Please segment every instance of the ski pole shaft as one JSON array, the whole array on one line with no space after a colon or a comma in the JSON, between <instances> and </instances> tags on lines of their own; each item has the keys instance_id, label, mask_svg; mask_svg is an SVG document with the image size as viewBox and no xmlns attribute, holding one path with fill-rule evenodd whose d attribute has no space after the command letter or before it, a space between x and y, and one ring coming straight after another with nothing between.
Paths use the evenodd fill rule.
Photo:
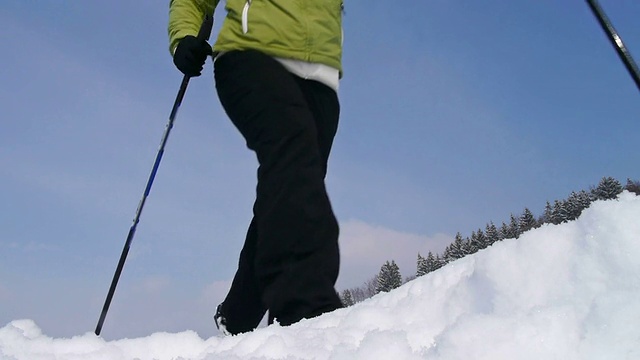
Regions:
<instances>
[{"instance_id":1,"label":"ski pole shaft","mask_svg":"<svg viewBox=\"0 0 640 360\"><path fill-rule=\"evenodd\" d=\"M181 84L161 140L160 146L158 151L150 174L141 200L140 201L132 224L129 231L115 272L104 304L101 313L95 332L96 336L100 334L118 282L124 266L139 220L147 198L149 194L163 155L165 147L177 113L185 94L190 78L189 76L185 75ZM198 39L207 40L211 32L213 24L213 19L211 15L206 15L198 33Z\"/></svg>"},{"instance_id":2,"label":"ski pole shaft","mask_svg":"<svg viewBox=\"0 0 640 360\"><path fill-rule=\"evenodd\" d=\"M596 0L587 0L587 2L598 21L603 30L607 35L611 43L633 79L640 91L640 72L630 53L625 46L621 38L606 15L601 7Z\"/></svg>"}]
</instances>

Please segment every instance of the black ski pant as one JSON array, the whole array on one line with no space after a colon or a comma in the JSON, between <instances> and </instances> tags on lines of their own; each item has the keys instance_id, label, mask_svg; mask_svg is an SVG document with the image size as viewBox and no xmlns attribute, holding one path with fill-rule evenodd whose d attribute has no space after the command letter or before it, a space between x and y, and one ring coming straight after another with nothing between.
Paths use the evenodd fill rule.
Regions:
<instances>
[{"instance_id":1,"label":"black ski pant","mask_svg":"<svg viewBox=\"0 0 640 360\"><path fill-rule=\"evenodd\" d=\"M256 153L259 164L256 200L253 209L253 216L239 260L239 265L230 290L221 307L228 331L234 334L253 330L259 323L268 309L271 322L274 318L282 325L287 325L342 307L334 287L339 268L338 227L326 190L324 181L330 149L338 126L339 104L336 92L322 83L303 79L291 74L277 61L262 53L250 50L228 52L215 61L215 81L219 98L228 116L244 137L248 147Z\"/></svg>"}]
</instances>

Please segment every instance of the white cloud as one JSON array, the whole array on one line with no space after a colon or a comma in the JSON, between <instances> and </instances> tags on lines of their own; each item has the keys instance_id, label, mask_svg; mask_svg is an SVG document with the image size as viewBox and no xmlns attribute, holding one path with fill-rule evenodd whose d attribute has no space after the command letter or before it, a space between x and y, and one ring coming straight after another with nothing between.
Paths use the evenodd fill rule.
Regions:
<instances>
[{"instance_id":1,"label":"white cloud","mask_svg":"<svg viewBox=\"0 0 640 360\"><path fill-rule=\"evenodd\" d=\"M430 251L435 252L442 252L446 246L453 241L453 236L445 234L436 234L432 236L421 235L402 232L380 226L370 224L357 220L350 220L341 224L340 246L341 252L341 271L337 286L341 289L362 285L365 281L377 274L383 263L388 260L394 260L399 266L403 276L409 276L415 273L417 253L426 254Z\"/></svg>"},{"instance_id":2,"label":"white cloud","mask_svg":"<svg viewBox=\"0 0 640 360\"><path fill-rule=\"evenodd\" d=\"M155 276L157 277L149 277L142 280L141 289L145 292L151 294L157 294L161 293L167 289L171 287L171 282L169 278L165 277L161 277Z\"/></svg>"},{"instance_id":3,"label":"white cloud","mask_svg":"<svg viewBox=\"0 0 640 360\"><path fill-rule=\"evenodd\" d=\"M20 241L9 241L5 242L0 240L0 247L3 247L13 251L20 251L25 253L34 252L44 252L56 250L59 248L54 245L36 241L24 239Z\"/></svg>"},{"instance_id":4,"label":"white cloud","mask_svg":"<svg viewBox=\"0 0 640 360\"><path fill-rule=\"evenodd\" d=\"M222 280L220 281L216 281L205 286L202 290L200 295L198 299L200 304L204 304L207 306L212 306L214 303L216 306L223 301L231 285L232 280Z\"/></svg>"}]
</instances>

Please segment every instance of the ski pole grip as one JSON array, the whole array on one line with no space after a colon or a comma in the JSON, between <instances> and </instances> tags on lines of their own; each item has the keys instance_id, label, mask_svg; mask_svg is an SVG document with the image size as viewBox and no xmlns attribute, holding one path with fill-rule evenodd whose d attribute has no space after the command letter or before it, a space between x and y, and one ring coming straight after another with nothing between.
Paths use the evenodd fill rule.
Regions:
<instances>
[{"instance_id":1,"label":"ski pole grip","mask_svg":"<svg viewBox=\"0 0 640 360\"><path fill-rule=\"evenodd\" d=\"M209 38L212 30L213 24L213 16L209 14L207 14L204 18L203 22L199 30L197 37L199 40L203 40L207 41Z\"/></svg>"}]
</instances>

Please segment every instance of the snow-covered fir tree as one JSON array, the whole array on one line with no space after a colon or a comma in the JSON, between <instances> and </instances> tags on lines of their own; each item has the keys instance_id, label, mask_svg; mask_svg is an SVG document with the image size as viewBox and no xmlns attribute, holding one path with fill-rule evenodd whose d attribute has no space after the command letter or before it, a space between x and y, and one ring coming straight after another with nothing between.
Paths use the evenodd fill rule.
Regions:
<instances>
[{"instance_id":1,"label":"snow-covered fir tree","mask_svg":"<svg viewBox=\"0 0 640 360\"><path fill-rule=\"evenodd\" d=\"M470 254L477 252L477 249L474 249L474 247L471 242L471 240L469 237L465 237L462 243L462 247L463 257Z\"/></svg>"},{"instance_id":2,"label":"snow-covered fir tree","mask_svg":"<svg viewBox=\"0 0 640 360\"><path fill-rule=\"evenodd\" d=\"M583 209L579 204L577 200L578 196L576 192L572 191L568 198L565 201L565 207L567 214L567 220L570 221L576 219Z\"/></svg>"},{"instance_id":3,"label":"snow-covered fir tree","mask_svg":"<svg viewBox=\"0 0 640 360\"><path fill-rule=\"evenodd\" d=\"M435 263L435 269L433 270L436 270L446 265L447 263L444 257L437 254L435 258L434 265Z\"/></svg>"},{"instance_id":4,"label":"snow-covered fir tree","mask_svg":"<svg viewBox=\"0 0 640 360\"><path fill-rule=\"evenodd\" d=\"M589 207L593 201L593 198L591 194L584 190L582 190L577 193L577 201L580 206L583 210ZM580 215L579 213L578 216Z\"/></svg>"},{"instance_id":5,"label":"snow-covered fir tree","mask_svg":"<svg viewBox=\"0 0 640 360\"><path fill-rule=\"evenodd\" d=\"M629 178L628 178L625 186L625 190L637 194L635 195L640 195L640 181L634 181Z\"/></svg>"},{"instance_id":6,"label":"snow-covered fir tree","mask_svg":"<svg viewBox=\"0 0 640 360\"><path fill-rule=\"evenodd\" d=\"M382 266L377 278L377 282L376 293L383 292L387 292L399 287L402 285L402 277L398 267L394 260L390 262L388 261Z\"/></svg>"},{"instance_id":7,"label":"snow-covered fir tree","mask_svg":"<svg viewBox=\"0 0 640 360\"><path fill-rule=\"evenodd\" d=\"M552 214L552 223L555 224L561 224L561 223L569 221L569 214L566 206L565 201L563 201L555 200L554 202Z\"/></svg>"},{"instance_id":8,"label":"snow-covered fir tree","mask_svg":"<svg viewBox=\"0 0 640 360\"><path fill-rule=\"evenodd\" d=\"M587 208L591 204L592 200L592 196L588 193L583 190L579 192L572 191L565 203L565 209L567 216L567 220L571 221L576 219L579 217L583 210Z\"/></svg>"},{"instance_id":9,"label":"snow-covered fir tree","mask_svg":"<svg viewBox=\"0 0 640 360\"><path fill-rule=\"evenodd\" d=\"M454 242L449 245L445 250L444 256L446 263L454 261L463 257L469 253L465 249L464 242L462 238L462 235L458 232L455 237Z\"/></svg>"},{"instance_id":10,"label":"snow-covered fir tree","mask_svg":"<svg viewBox=\"0 0 640 360\"><path fill-rule=\"evenodd\" d=\"M510 220L509 224L507 224L503 222L500 231L502 239L507 239L518 238L520 233L519 232L519 227L518 220L512 213L510 216Z\"/></svg>"},{"instance_id":11,"label":"snow-covered fir tree","mask_svg":"<svg viewBox=\"0 0 640 360\"><path fill-rule=\"evenodd\" d=\"M424 275L428 273L429 271L427 264L427 259L423 257L418 252L417 265L416 276L419 277Z\"/></svg>"},{"instance_id":12,"label":"snow-covered fir tree","mask_svg":"<svg viewBox=\"0 0 640 360\"><path fill-rule=\"evenodd\" d=\"M519 232L522 233L532 229L536 227L537 225L537 221L535 217L531 211L527 208L525 208L523 213L520 217L519 222Z\"/></svg>"},{"instance_id":13,"label":"snow-covered fir tree","mask_svg":"<svg viewBox=\"0 0 640 360\"><path fill-rule=\"evenodd\" d=\"M480 248L479 244L477 240L477 236L475 231L472 231L472 233L470 237L465 240L464 245L465 255L470 254L476 253Z\"/></svg>"},{"instance_id":14,"label":"snow-covered fir tree","mask_svg":"<svg viewBox=\"0 0 640 360\"><path fill-rule=\"evenodd\" d=\"M352 295L350 290L348 288L341 293L340 298L343 305L345 307L351 306L355 304L355 302Z\"/></svg>"},{"instance_id":15,"label":"snow-covered fir tree","mask_svg":"<svg viewBox=\"0 0 640 360\"><path fill-rule=\"evenodd\" d=\"M503 221L499 229L499 234L501 239L508 239L509 231L508 225L504 222Z\"/></svg>"},{"instance_id":16,"label":"snow-covered fir tree","mask_svg":"<svg viewBox=\"0 0 640 360\"><path fill-rule=\"evenodd\" d=\"M474 253L480 250L484 249L489 246L486 235L485 234L481 229L477 229L479 230L472 232L472 234L470 240L470 245L473 252Z\"/></svg>"},{"instance_id":17,"label":"snow-covered fir tree","mask_svg":"<svg viewBox=\"0 0 640 360\"><path fill-rule=\"evenodd\" d=\"M601 200L616 199L617 195L621 193L623 189L621 184L615 179L611 177L603 177L600 182L596 188L592 189L592 195L595 200Z\"/></svg>"},{"instance_id":18,"label":"snow-covered fir tree","mask_svg":"<svg viewBox=\"0 0 640 360\"><path fill-rule=\"evenodd\" d=\"M547 201L545 206L543 216L542 214L540 223L553 223L552 219L553 217L553 207L549 201Z\"/></svg>"},{"instance_id":19,"label":"snow-covered fir tree","mask_svg":"<svg viewBox=\"0 0 640 360\"><path fill-rule=\"evenodd\" d=\"M426 259L427 273L429 273L436 270L442 266L440 265L439 264L439 260L436 256L435 258L433 254L430 250L429 252Z\"/></svg>"},{"instance_id":20,"label":"snow-covered fir tree","mask_svg":"<svg viewBox=\"0 0 640 360\"><path fill-rule=\"evenodd\" d=\"M485 235L487 239L487 246L490 246L497 241L501 240L498 230L495 224L491 221L486 227L485 231Z\"/></svg>"}]
</instances>

